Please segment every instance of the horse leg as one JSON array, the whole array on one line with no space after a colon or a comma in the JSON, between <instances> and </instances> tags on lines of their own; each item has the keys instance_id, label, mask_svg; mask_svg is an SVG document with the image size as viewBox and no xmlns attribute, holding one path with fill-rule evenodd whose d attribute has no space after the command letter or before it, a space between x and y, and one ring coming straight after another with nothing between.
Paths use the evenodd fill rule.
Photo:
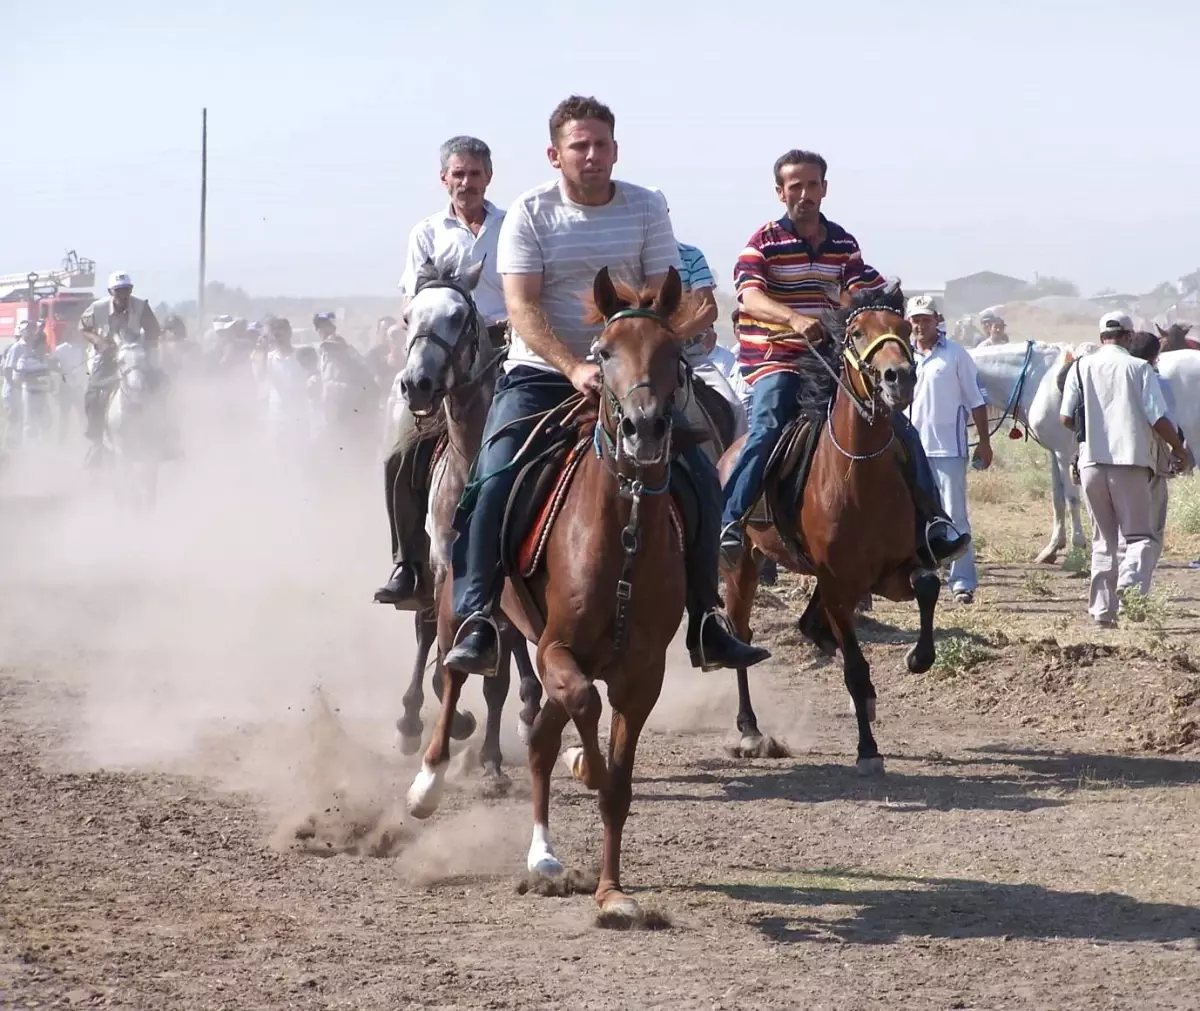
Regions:
<instances>
[{"instance_id":1,"label":"horse leg","mask_svg":"<svg viewBox=\"0 0 1200 1011\"><path fill-rule=\"evenodd\" d=\"M453 671L443 670L439 661L439 671L446 679L442 686L441 703L438 717L431 740L424 756L421 769L414 778L407 794L408 811L416 818L423 819L430 817L438 807L444 790L444 779L450 756L450 741L457 703L467 675Z\"/></svg>"},{"instance_id":2,"label":"horse leg","mask_svg":"<svg viewBox=\"0 0 1200 1011\"><path fill-rule=\"evenodd\" d=\"M826 603L825 610L842 652L845 684L852 698L859 735L856 768L861 775L875 775L883 772L884 765L870 727L875 717L876 693L870 678L870 667L858 643L854 627L854 606L843 607L833 603Z\"/></svg>"},{"instance_id":3,"label":"horse leg","mask_svg":"<svg viewBox=\"0 0 1200 1011\"><path fill-rule=\"evenodd\" d=\"M1060 464L1061 479L1069 506L1072 529L1072 546L1081 549L1089 547L1089 542L1085 536L1082 525L1080 504L1081 500L1080 489L1070 481L1069 466L1064 467Z\"/></svg>"},{"instance_id":4,"label":"horse leg","mask_svg":"<svg viewBox=\"0 0 1200 1011\"><path fill-rule=\"evenodd\" d=\"M1067 484L1059 456L1051 451L1049 455L1053 516L1053 527L1050 541L1035 558L1035 563L1046 564L1053 564L1057 561L1058 553L1066 547L1066 528ZM1078 499L1076 495L1074 509L1076 517L1078 513Z\"/></svg>"},{"instance_id":5,"label":"horse leg","mask_svg":"<svg viewBox=\"0 0 1200 1011\"><path fill-rule=\"evenodd\" d=\"M502 771L502 757L500 743L501 719L511 680L511 655L505 647L501 655L497 675L483 679L483 693L487 708L484 737L480 757L484 780L483 789L485 796L500 797L506 795L511 785L511 779Z\"/></svg>"},{"instance_id":6,"label":"horse leg","mask_svg":"<svg viewBox=\"0 0 1200 1011\"><path fill-rule=\"evenodd\" d=\"M460 713L455 711L453 715L450 733L453 740L464 740L470 738L477 728L477 722L473 714L469 711ZM443 669L439 656L439 661L434 673L432 681L435 697L441 702L443 695Z\"/></svg>"},{"instance_id":7,"label":"horse leg","mask_svg":"<svg viewBox=\"0 0 1200 1011\"><path fill-rule=\"evenodd\" d=\"M912 587L918 604L920 619L920 630L917 642L907 653L905 658L907 669L913 673L923 673L929 670L936 658L936 650L934 640L934 614L940 593L941 581L936 572L920 571L913 574Z\"/></svg>"},{"instance_id":8,"label":"horse leg","mask_svg":"<svg viewBox=\"0 0 1200 1011\"><path fill-rule=\"evenodd\" d=\"M513 640L510 644L510 651L517 664L519 679L519 696L522 703L522 708L519 714L518 735L523 743L528 745L533 724L539 712L543 693L542 685L533 667L524 637L514 629L512 633Z\"/></svg>"},{"instance_id":9,"label":"horse leg","mask_svg":"<svg viewBox=\"0 0 1200 1011\"><path fill-rule=\"evenodd\" d=\"M531 727L528 757L531 778L534 821L532 839L527 858L528 872L550 877L561 875L564 869L551 847L548 825L550 784L552 771L561 747L562 731L570 719L564 707L552 697L541 709Z\"/></svg>"},{"instance_id":10,"label":"horse leg","mask_svg":"<svg viewBox=\"0 0 1200 1011\"><path fill-rule=\"evenodd\" d=\"M560 703L576 726L582 745L566 749L562 756L564 763L574 777L592 791L606 788L608 780L607 764L598 744L598 724L603 707L597 690L581 671L574 657L565 645L555 643L544 650L540 659L548 697Z\"/></svg>"},{"instance_id":11,"label":"horse leg","mask_svg":"<svg viewBox=\"0 0 1200 1011\"><path fill-rule=\"evenodd\" d=\"M419 750L423 726L420 713L424 701L423 682L428 655L436 637L437 629L436 615L431 609L416 612L414 619L416 638L416 652L410 684L402 699L404 713L396 722L398 747L403 755L414 755Z\"/></svg>"},{"instance_id":12,"label":"horse leg","mask_svg":"<svg viewBox=\"0 0 1200 1011\"><path fill-rule=\"evenodd\" d=\"M655 669L639 677L624 673L626 690L615 697L611 690L612 713L609 746L609 781L600 789L599 804L604 830L600 876L595 898L604 916L601 926L628 926L641 921L642 912L638 904L621 890L620 865L623 830L630 807L632 791L631 783L637 745L641 731L661 691L665 664L658 664Z\"/></svg>"}]
</instances>

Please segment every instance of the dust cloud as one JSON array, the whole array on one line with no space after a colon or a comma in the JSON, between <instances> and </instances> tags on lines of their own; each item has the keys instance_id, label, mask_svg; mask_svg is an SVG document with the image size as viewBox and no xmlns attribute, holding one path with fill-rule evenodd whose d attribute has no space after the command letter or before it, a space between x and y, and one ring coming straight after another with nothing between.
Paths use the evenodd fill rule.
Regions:
<instances>
[{"instance_id":1,"label":"dust cloud","mask_svg":"<svg viewBox=\"0 0 1200 1011\"><path fill-rule=\"evenodd\" d=\"M51 682L58 711L42 714L64 733L54 760L78 767L187 773L261 798L273 845L315 852L402 853L403 872L423 880L468 872L520 853L527 829L525 752L516 735L516 678L505 714L502 747L518 795L501 807L475 807L439 817L437 827L423 830L406 821L402 801L418 759L401 757L394 747L394 726L413 661L412 615L372 604L372 591L386 576L390 559L376 447L326 447L303 466L282 466L265 445L252 412L239 412L222 398L192 390L178 408L185 422L185 460L163 468L159 502L153 512L137 513L119 503L111 487L81 470L81 442L9 459L0 480L4 552L0 575L0 655L9 674ZM738 707L732 675L695 673L687 664L681 635L670 654L666 685L648 733L730 733ZM778 699L759 686L756 701L763 729L802 744L796 697ZM462 703L483 723L484 707L478 679L470 679ZM434 698L426 677L425 726L432 727ZM459 760L459 780L474 775L468 760ZM442 845L448 831L457 839L453 848Z\"/></svg>"}]
</instances>

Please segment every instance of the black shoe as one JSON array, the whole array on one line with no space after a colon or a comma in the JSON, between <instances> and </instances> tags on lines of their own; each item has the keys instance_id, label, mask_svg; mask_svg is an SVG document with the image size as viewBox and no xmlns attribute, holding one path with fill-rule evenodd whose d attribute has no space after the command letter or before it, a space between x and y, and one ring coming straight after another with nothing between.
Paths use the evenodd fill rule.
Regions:
<instances>
[{"instance_id":1,"label":"black shoe","mask_svg":"<svg viewBox=\"0 0 1200 1011\"><path fill-rule=\"evenodd\" d=\"M764 559L760 567L759 580L760 585L768 587L776 585L778 577L778 569L777 564L774 559L769 557Z\"/></svg>"},{"instance_id":2,"label":"black shoe","mask_svg":"<svg viewBox=\"0 0 1200 1011\"><path fill-rule=\"evenodd\" d=\"M953 536L947 536L947 532L954 530L943 524L938 527L936 532L931 532L928 538L928 549L932 554L932 559L936 567L945 565L958 559L967 552L971 544L971 534L957 534Z\"/></svg>"},{"instance_id":3,"label":"black shoe","mask_svg":"<svg viewBox=\"0 0 1200 1011\"><path fill-rule=\"evenodd\" d=\"M702 619L697 643L693 625L689 628L688 641L689 655L693 666L707 672L722 669L748 668L769 658L771 654L767 650L744 643L732 632L725 617L718 612L711 612Z\"/></svg>"},{"instance_id":4,"label":"black shoe","mask_svg":"<svg viewBox=\"0 0 1200 1011\"><path fill-rule=\"evenodd\" d=\"M376 591L374 597L375 602L393 605L399 609L415 610L419 608L418 592L419 578L416 566L406 563L399 563L395 568L388 582Z\"/></svg>"},{"instance_id":5,"label":"black shoe","mask_svg":"<svg viewBox=\"0 0 1200 1011\"><path fill-rule=\"evenodd\" d=\"M444 659L445 666L460 673L490 676L496 674L498 663L498 642L496 629L490 621L480 616L475 616L464 623L467 628L465 632L461 629L456 643Z\"/></svg>"},{"instance_id":6,"label":"black shoe","mask_svg":"<svg viewBox=\"0 0 1200 1011\"><path fill-rule=\"evenodd\" d=\"M723 566L731 571L740 565L745 548L744 541L744 531L740 523L731 523L722 531L720 543L720 553Z\"/></svg>"}]
</instances>

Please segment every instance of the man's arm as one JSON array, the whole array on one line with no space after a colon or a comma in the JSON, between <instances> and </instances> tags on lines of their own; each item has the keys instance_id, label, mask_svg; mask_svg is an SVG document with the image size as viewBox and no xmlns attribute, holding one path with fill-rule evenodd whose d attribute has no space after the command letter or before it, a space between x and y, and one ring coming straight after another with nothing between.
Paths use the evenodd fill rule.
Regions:
<instances>
[{"instance_id":1,"label":"man's arm","mask_svg":"<svg viewBox=\"0 0 1200 1011\"><path fill-rule=\"evenodd\" d=\"M1064 385L1063 397L1060 409L1060 419L1064 426L1073 431L1076 427L1074 414L1078 407L1082 394L1078 358L1075 363L1070 369Z\"/></svg>"},{"instance_id":2,"label":"man's arm","mask_svg":"<svg viewBox=\"0 0 1200 1011\"><path fill-rule=\"evenodd\" d=\"M1176 461L1182 470L1187 470L1190 466L1189 455L1178 433L1177 427L1167 414L1166 403L1158 377L1151 366L1145 364L1142 369L1143 390L1142 395L1142 405L1147 418L1156 434L1169 446Z\"/></svg>"},{"instance_id":3,"label":"man's arm","mask_svg":"<svg viewBox=\"0 0 1200 1011\"><path fill-rule=\"evenodd\" d=\"M983 469L987 469L993 461L993 449L990 442L989 423L986 399L981 389L978 376L978 370L973 358L963 348L954 349L952 344L951 350L956 350L957 366L956 373L959 381L961 401L970 412L978 435L978 444L974 455L980 462Z\"/></svg>"},{"instance_id":4,"label":"man's arm","mask_svg":"<svg viewBox=\"0 0 1200 1011\"><path fill-rule=\"evenodd\" d=\"M141 324L144 339L148 345L154 345L158 343L162 333L161 326L150 305L146 302L142 313Z\"/></svg>"},{"instance_id":5,"label":"man's arm","mask_svg":"<svg viewBox=\"0 0 1200 1011\"><path fill-rule=\"evenodd\" d=\"M580 360L559 341L541 307L542 274L502 274L506 306L510 321L523 342L540 357L566 376L581 393L599 392L599 367Z\"/></svg>"},{"instance_id":6,"label":"man's arm","mask_svg":"<svg viewBox=\"0 0 1200 1011\"><path fill-rule=\"evenodd\" d=\"M680 328L680 336L686 341L690 341L702 335L712 334L712 340L706 342L705 351L711 350L711 344L715 342L715 335L712 331L712 327L719 315L719 311L713 287L694 289L691 293L695 300L695 315Z\"/></svg>"},{"instance_id":7,"label":"man's arm","mask_svg":"<svg viewBox=\"0 0 1200 1011\"><path fill-rule=\"evenodd\" d=\"M771 298L767 293L766 260L756 241L760 236L757 232L738 259L734 269L735 291L740 305L746 314L765 323L789 327L791 331L812 340L819 339L822 333L819 322L814 318L803 315Z\"/></svg>"},{"instance_id":8,"label":"man's arm","mask_svg":"<svg viewBox=\"0 0 1200 1011\"><path fill-rule=\"evenodd\" d=\"M427 259L431 259L430 250L426 247L424 230L419 223L410 232L406 248L405 263L399 285L402 297L401 311L405 311L414 294L418 272Z\"/></svg>"}]
</instances>

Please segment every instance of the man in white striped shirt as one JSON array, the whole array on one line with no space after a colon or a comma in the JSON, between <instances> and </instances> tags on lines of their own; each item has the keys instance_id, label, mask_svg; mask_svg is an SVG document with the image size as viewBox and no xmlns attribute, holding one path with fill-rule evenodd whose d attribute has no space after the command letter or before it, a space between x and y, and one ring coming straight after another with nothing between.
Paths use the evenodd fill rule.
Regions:
<instances>
[{"instance_id":1,"label":"man in white striped shirt","mask_svg":"<svg viewBox=\"0 0 1200 1011\"><path fill-rule=\"evenodd\" d=\"M607 266L612 278L640 288L660 285L670 267L680 267L678 248L663 201L648 189L611 179L617 155L612 111L593 98L570 97L551 113L548 158L561 177L522 194L508 210L500 234L498 262L513 334L505 373L498 381L474 472L479 496L461 505L454 522L458 535L452 547L454 612L464 624L445 666L464 673L491 674L497 666L498 644L490 616L504 583L500 559L502 517L516 474L509 464L536 427L537 415L555 407L576 392L595 397L600 391L599 368L585 360L601 327L585 322L585 294L591 291L597 273ZM707 549L688 572L689 647L714 665L745 667L767 657L766 651L742 644L722 622L702 619L721 608L717 583L720 489L715 470L699 448L684 454L707 515L697 535Z\"/></svg>"}]
</instances>

